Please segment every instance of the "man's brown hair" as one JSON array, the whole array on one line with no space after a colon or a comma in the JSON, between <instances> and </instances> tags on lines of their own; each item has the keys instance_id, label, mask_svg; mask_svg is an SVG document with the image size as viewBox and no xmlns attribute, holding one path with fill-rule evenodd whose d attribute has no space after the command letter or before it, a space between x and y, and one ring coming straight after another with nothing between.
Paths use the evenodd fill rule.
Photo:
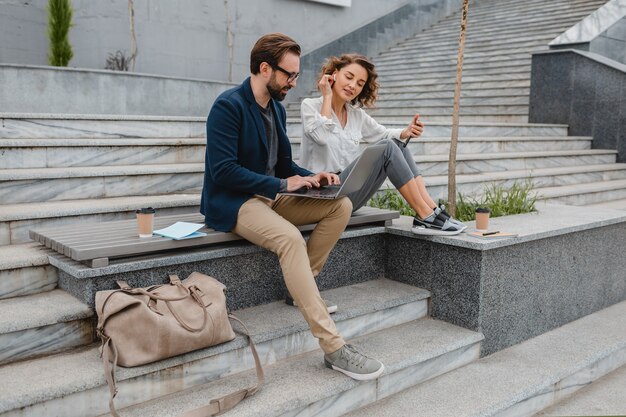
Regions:
<instances>
[{"instance_id":1,"label":"man's brown hair","mask_svg":"<svg viewBox=\"0 0 626 417\"><path fill-rule=\"evenodd\" d=\"M281 33L273 33L262 36L255 44L251 52L250 59L250 70L252 74L258 74L260 71L260 63L267 62L273 69L286 53L290 52L300 56L301 52L300 46L291 38Z\"/></svg>"}]
</instances>

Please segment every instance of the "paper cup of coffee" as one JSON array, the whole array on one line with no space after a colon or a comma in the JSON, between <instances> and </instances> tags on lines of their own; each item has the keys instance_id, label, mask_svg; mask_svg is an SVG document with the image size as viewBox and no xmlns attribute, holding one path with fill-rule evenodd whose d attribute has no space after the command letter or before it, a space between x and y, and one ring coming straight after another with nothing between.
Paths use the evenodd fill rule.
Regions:
<instances>
[{"instance_id":1,"label":"paper cup of coffee","mask_svg":"<svg viewBox=\"0 0 626 417\"><path fill-rule=\"evenodd\" d=\"M477 231L484 231L488 230L490 213L490 209L485 207L480 207L476 209L476 219L475 226Z\"/></svg>"},{"instance_id":2,"label":"paper cup of coffee","mask_svg":"<svg viewBox=\"0 0 626 417\"><path fill-rule=\"evenodd\" d=\"M138 234L140 238L146 238L152 236L154 221L155 209L148 207L136 211L137 218L137 222Z\"/></svg>"}]
</instances>

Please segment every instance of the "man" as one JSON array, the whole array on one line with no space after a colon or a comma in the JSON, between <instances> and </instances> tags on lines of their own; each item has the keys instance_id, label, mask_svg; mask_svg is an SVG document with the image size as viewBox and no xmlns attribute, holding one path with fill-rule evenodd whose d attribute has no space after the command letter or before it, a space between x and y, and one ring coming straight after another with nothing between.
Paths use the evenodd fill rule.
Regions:
<instances>
[{"instance_id":1,"label":"man","mask_svg":"<svg viewBox=\"0 0 626 417\"><path fill-rule=\"evenodd\" d=\"M219 231L232 231L251 242L277 254L289 294L302 313L325 354L324 358L326 366L359 380L376 379L384 370L382 363L363 355L346 343L338 332L325 303L320 296L315 280L348 222L352 207L349 199L323 200L280 195L280 192L294 191L302 187L319 187L321 182L336 184L340 181L337 175L324 172L314 174L293 163L290 144L286 134L286 111L280 103L291 88L295 87L300 65L300 45L285 35L276 33L263 36L256 43L251 52L250 64L251 76L240 85L223 93L216 99L207 119L207 138L204 185L202 194L201 211L208 226ZM296 225L318 223L306 243Z\"/></svg>"}]
</instances>

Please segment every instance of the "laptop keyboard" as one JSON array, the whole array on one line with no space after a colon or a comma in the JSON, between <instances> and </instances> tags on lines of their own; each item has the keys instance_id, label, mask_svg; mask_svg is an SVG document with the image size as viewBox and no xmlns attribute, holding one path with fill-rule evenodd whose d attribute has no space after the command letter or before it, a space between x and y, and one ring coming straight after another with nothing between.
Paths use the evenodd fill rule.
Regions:
<instances>
[{"instance_id":1,"label":"laptop keyboard","mask_svg":"<svg viewBox=\"0 0 626 417\"><path fill-rule=\"evenodd\" d=\"M300 194L305 194L308 196L318 198L335 198L341 186L339 185L331 185L327 186L324 186L318 189L307 189L305 186L293 192Z\"/></svg>"}]
</instances>

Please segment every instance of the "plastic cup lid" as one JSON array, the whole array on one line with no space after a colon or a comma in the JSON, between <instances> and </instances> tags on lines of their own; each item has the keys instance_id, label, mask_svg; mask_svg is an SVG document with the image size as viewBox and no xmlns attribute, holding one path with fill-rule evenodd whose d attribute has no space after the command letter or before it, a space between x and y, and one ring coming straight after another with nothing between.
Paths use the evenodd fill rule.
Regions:
<instances>
[{"instance_id":1,"label":"plastic cup lid","mask_svg":"<svg viewBox=\"0 0 626 417\"><path fill-rule=\"evenodd\" d=\"M487 207L480 207L476 208L476 213L490 213L490 209Z\"/></svg>"},{"instance_id":2,"label":"plastic cup lid","mask_svg":"<svg viewBox=\"0 0 626 417\"><path fill-rule=\"evenodd\" d=\"M155 209L151 207L146 207L148 208L142 208L136 211L137 214L153 214L155 213Z\"/></svg>"}]
</instances>

